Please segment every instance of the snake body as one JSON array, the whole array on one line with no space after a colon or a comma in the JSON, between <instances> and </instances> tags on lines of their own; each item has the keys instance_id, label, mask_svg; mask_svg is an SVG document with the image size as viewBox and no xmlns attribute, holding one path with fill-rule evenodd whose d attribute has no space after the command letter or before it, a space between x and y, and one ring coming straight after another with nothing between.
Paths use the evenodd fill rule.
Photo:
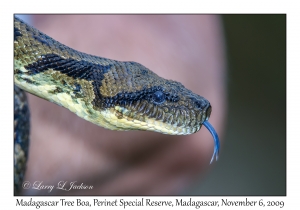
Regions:
<instances>
[{"instance_id":1,"label":"snake body","mask_svg":"<svg viewBox=\"0 0 300 210\"><path fill-rule=\"evenodd\" d=\"M141 64L134 62L123 62L82 53L64 45L15 17L14 22L14 81L16 86L30 93L69 109L80 117L100 126L112 130L145 130L174 135L187 135L199 131L202 125L213 129L208 122L212 109L209 101L187 89L180 83L162 78ZM214 155L216 159L219 149L219 143L216 136Z\"/></svg>"},{"instance_id":2,"label":"snake body","mask_svg":"<svg viewBox=\"0 0 300 210\"><path fill-rule=\"evenodd\" d=\"M30 124L28 118L29 120L29 109L26 96L24 91L19 88L15 86L14 89L14 175L15 173L14 180L14 188L15 192L20 191L20 187L22 183L25 173L27 157L28 157L29 137Z\"/></svg>"}]
</instances>

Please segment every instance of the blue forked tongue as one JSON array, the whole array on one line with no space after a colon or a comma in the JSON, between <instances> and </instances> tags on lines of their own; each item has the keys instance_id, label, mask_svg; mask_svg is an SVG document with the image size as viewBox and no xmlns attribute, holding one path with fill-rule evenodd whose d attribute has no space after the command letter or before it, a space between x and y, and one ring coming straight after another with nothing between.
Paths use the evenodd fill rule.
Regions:
<instances>
[{"instance_id":1,"label":"blue forked tongue","mask_svg":"<svg viewBox=\"0 0 300 210\"><path fill-rule=\"evenodd\" d=\"M214 152L211 160L210 163L211 164L214 159L215 156L217 162L218 158L220 146L219 138L217 133L211 124L210 124L207 120L203 122L203 124L209 131L212 135L213 136L215 145L214 146Z\"/></svg>"}]
</instances>

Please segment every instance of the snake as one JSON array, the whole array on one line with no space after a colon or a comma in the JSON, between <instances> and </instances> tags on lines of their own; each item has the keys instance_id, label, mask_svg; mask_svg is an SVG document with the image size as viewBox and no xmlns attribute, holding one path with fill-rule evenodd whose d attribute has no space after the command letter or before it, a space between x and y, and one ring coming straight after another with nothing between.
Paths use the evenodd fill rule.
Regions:
<instances>
[{"instance_id":1,"label":"snake","mask_svg":"<svg viewBox=\"0 0 300 210\"><path fill-rule=\"evenodd\" d=\"M28 155L28 147L30 140L30 113L28 103L24 91L66 108L80 117L90 122L107 129L118 131L138 130L143 131L152 131L170 135L186 135L196 133L204 125L212 135L214 140L214 151L210 163L215 159L218 160L220 146L218 134L208 120L212 111L212 106L208 100L186 88L179 82L162 78L146 67L137 62L121 61L96 56L77 51L59 42L42 32L26 23L17 17L14 17L14 127L14 181L15 191L19 191L25 174Z\"/></svg>"}]
</instances>

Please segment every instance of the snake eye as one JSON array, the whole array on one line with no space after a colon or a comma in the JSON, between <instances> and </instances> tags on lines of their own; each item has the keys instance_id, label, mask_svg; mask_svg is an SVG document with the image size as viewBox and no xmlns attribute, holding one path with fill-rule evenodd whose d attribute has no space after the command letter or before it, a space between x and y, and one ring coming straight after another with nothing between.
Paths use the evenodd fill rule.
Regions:
<instances>
[{"instance_id":1,"label":"snake eye","mask_svg":"<svg viewBox=\"0 0 300 210\"><path fill-rule=\"evenodd\" d=\"M154 92L152 96L153 101L158 104L163 103L165 100L165 96L163 92L158 90L159 91Z\"/></svg>"}]
</instances>

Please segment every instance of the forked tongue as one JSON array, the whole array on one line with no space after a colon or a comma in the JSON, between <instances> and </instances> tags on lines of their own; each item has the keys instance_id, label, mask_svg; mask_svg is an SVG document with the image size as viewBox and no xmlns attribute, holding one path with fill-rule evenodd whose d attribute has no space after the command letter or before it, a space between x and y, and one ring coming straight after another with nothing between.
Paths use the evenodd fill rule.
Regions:
<instances>
[{"instance_id":1,"label":"forked tongue","mask_svg":"<svg viewBox=\"0 0 300 210\"><path fill-rule=\"evenodd\" d=\"M212 135L214 139L214 152L210 162L210 165L213 161L215 157L217 162L218 159L220 146L219 138L217 133L211 124L207 121L207 120L203 122L203 124L209 131Z\"/></svg>"}]
</instances>

